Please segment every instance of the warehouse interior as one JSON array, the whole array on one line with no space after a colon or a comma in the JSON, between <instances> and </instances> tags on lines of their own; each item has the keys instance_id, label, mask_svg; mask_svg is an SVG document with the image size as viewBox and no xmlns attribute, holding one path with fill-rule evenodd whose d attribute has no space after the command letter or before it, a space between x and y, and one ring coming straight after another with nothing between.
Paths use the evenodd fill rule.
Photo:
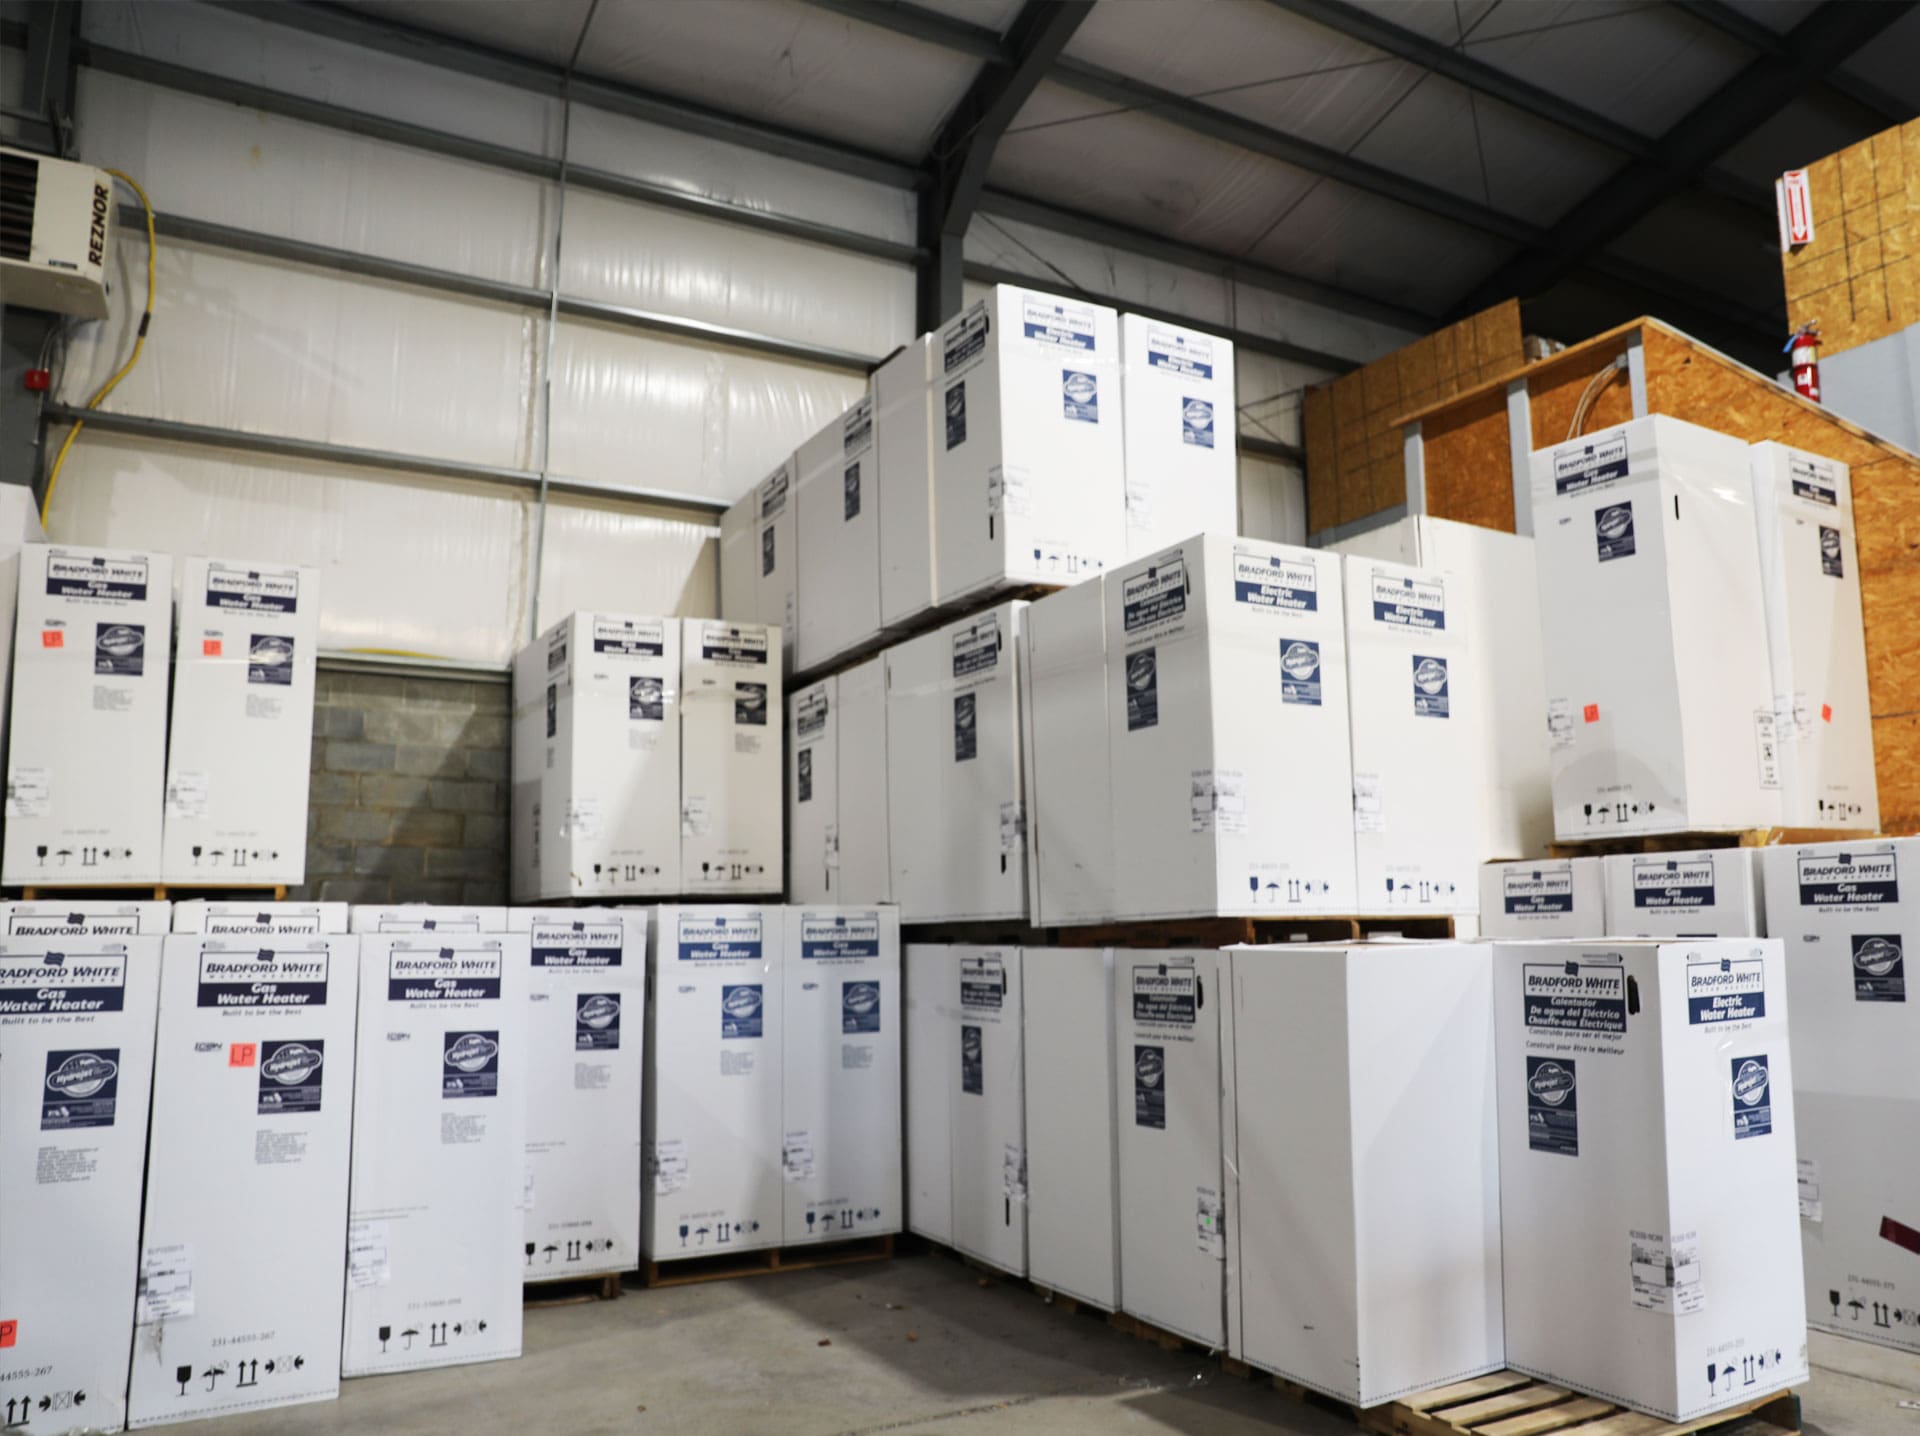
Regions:
<instances>
[{"instance_id":1,"label":"warehouse interior","mask_svg":"<svg viewBox=\"0 0 1920 1436\"><path fill-rule=\"evenodd\" d=\"M1415 1436L1866 1436L1920 1430L1920 1102L1903 946L1920 940L1920 559L1920 7L1907 0L0 0L0 1433L393 1431L1380 1433Z\"/></svg>"}]
</instances>

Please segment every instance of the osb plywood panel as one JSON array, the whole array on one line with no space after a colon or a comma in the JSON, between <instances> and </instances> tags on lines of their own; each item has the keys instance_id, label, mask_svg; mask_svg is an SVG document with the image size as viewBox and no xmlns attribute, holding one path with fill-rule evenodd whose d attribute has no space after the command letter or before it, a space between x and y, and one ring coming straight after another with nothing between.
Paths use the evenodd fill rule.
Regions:
<instances>
[{"instance_id":1,"label":"osb plywood panel","mask_svg":"<svg viewBox=\"0 0 1920 1436\"><path fill-rule=\"evenodd\" d=\"M1626 348L1624 337L1617 344L1599 346L1530 376L1529 389L1532 447L1538 449L1567 441L1580 397L1598 373L1610 371L1604 384L1593 399L1585 429L1589 432L1631 419L1631 391L1626 372L1615 364Z\"/></svg>"},{"instance_id":2,"label":"osb plywood panel","mask_svg":"<svg viewBox=\"0 0 1920 1436\"><path fill-rule=\"evenodd\" d=\"M1818 323L1826 353L1852 348L1920 322L1920 263L1915 257L1920 210L1920 120L1872 137L1806 167L1815 228L1815 241L1781 257L1790 327Z\"/></svg>"},{"instance_id":3,"label":"osb plywood panel","mask_svg":"<svg viewBox=\"0 0 1920 1436\"><path fill-rule=\"evenodd\" d=\"M1422 425L1428 513L1507 532L1514 531L1507 411L1504 390L1494 390L1462 399Z\"/></svg>"}]
</instances>

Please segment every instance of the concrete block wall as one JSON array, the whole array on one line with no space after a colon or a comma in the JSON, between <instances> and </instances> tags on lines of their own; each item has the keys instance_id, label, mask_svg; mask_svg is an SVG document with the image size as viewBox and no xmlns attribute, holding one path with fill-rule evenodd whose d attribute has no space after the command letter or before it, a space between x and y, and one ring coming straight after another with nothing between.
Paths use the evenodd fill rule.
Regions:
<instances>
[{"instance_id":1,"label":"concrete block wall","mask_svg":"<svg viewBox=\"0 0 1920 1436\"><path fill-rule=\"evenodd\" d=\"M363 903L422 902L506 903L510 782L510 688L505 682L452 678L419 679L323 670L318 676L312 761L306 885L289 896Z\"/></svg>"}]
</instances>

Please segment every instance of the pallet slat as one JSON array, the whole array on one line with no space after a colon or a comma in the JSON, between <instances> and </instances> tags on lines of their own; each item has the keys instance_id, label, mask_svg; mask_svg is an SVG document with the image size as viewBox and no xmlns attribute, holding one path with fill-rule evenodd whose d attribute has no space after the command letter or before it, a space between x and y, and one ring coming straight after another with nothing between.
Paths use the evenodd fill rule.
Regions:
<instances>
[{"instance_id":1,"label":"pallet slat","mask_svg":"<svg viewBox=\"0 0 1920 1436\"><path fill-rule=\"evenodd\" d=\"M1513 1389L1530 1383L1531 1379L1516 1372L1502 1371L1437 1388L1393 1404L1413 1411L1428 1412Z\"/></svg>"},{"instance_id":2,"label":"pallet slat","mask_svg":"<svg viewBox=\"0 0 1920 1436\"><path fill-rule=\"evenodd\" d=\"M1579 1427L1581 1423L1617 1410L1612 1403L1589 1397L1581 1397L1562 1404L1489 1424L1474 1436L1542 1436Z\"/></svg>"},{"instance_id":3,"label":"pallet slat","mask_svg":"<svg viewBox=\"0 0 1920 1436\"><path fill-rule=\"evenodd\" d=\"M1443 1416L1461 1427L1478 1428L1493 1420L1556 1405L1566 1400L1573 1394L1566 1389L1544 1384L1534 1383L1518 1389L1446 1409Z\"/></svg>"},{"instance_id":4,"label":"pallet slat","mask_svg":"<svg viewBox=\"0 0 1920 1436\"><path fill-rule=\"evenodd\" d=\"M848 1242L790 1247L769 1247L751 1251L663 1262L647 1261L640 1270L641 1284L649 1288L663 1288L769 1274L892 1259L895 1253L895 1238L892 1233Z\"/></svg>"},{"instance_id":5,"label":"pallet slat","mask_svg":"<svg viewBox=\"0 0 1920 1436\"><path fill-rule=\"evenodd\" d=\"M1720 1436L1799 1436L1798 1399L1789 1391L1681 1424L1624 1408L1618 1403L1588 1396L1509 1370L1471 1379L1356 1413L1363 1428L1387 1436L1687 1436L1698 1431Z\"/></svg>"},{"instance_id":6,"label":"pallet slat","mask_svg":"<svg viewBox=\"0 0 1920 1436\"><path fill-rule=\"evenodd\" d=\"M1741 830L1713 830L1557 841L1550 844L1550 854L1556 858L1634 853L1655 853L1736 847L1749 848L1831 842L1856 842L1872 840L1877 834L1859 830L1807 828L1767 827Z\"/></svg>"}]
</instances>

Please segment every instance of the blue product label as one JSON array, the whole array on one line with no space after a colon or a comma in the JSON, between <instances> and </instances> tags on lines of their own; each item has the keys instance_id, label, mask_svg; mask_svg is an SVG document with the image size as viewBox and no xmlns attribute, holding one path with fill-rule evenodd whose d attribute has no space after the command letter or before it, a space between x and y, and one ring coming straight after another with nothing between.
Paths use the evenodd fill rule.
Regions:
<instances>
[{"instance_id":1,"label":"blue product label","mask_svg":"<svg viewBox=\"0 0 1920 1436\"><path fill-rule=\"evenodd\" d=\"M843 521L850 521L857 517L861 510L861 479L860 466L857 462L846 467L843 472Z\"/></svg>"},{"instance_id":2,"label":"blue product label","mask_svg":"<svg viewBox=\"0 0 1920 1436\"><path fill-rule=\"evenodd\" d=\"M1122 580L1123 627L1127 633L1181 618L1184 614L1190 586L1183 553L1153 564L1143 571Z\"/></svg>"},{"instance_id":3,"label":"blue product label","mask_svg":"<svg viewBox=\"0 0 1920 1436\"><path fill-rule=\"evenodd\" d=\"M1899 902L1899 889L1896 853L1889 851L1822 854L1796 858L1796 878L1800 905L1821 908L1866 908Z\"/></svg>"},{"instance_id":4,"label":"blue product label","mask_svg":"<svg viewBox=\"0 0 1920 1436\"><path fill-rule=\"evenodd\" d=\"M216 564L210 564L205 595L208 608L231 614L289 614L298 611L298 573L266 573Z\"/></svg>"},{"instance_id":5,"label":"blue product label","mask_svg":"<svg viewBox=\"0 0 1920 1436\"><path fill-rule=\"evenodd\" d=\"M95 671L97 675L140 676L144 671L145 626L140 624L102 623L96 625L95 658Z\"/></svg>"},{"instance_id":6,"label":"blue product label","mask_svg":"<svg viewBox=\"0 0 1920 1436\"><path fill-rule=\"evenodd\" d=\"M951 374L965 365L984 350L991 328L991 316L985 301L978 301L942 334L943 374Z\"/></svg>"},{"instance_id":7,"label":"blue product label","mask_svg":"<svg viewBox=\"0 0 1920 1436\"><path fill-rule=\"evenodd\" d=\"M977 714L976 695L972 693L956 694L953 701L953 737L955 762L972 761L977 755Z\"/></svg>"},{"instance_id":8,"label":"blue product label","mask_svg":"<svg viewBox=\"0 0 1920 1436\"><path fill-rule=\"evenodd\" d=\"M1215 445L1214 408L1210 402L1198 399L1188 398L1182 402L1182 436L1185 444L1212 449Z\"/></svg>"},{"instance_id":9,"label":"blue product label","mask_svg":"<svg viewBox=\"0 0 1920 1436\"><path fill-rule=\"evenodd\" d=\"M1859 934L1850 939L1855 999L1862 1002L1905 1002L1903 939L1899 934Z\"/></svg>"},{"instance_id":10,"label":"blue product label","mask_svg":"<svg viewBox=\"0 0 1920 1436\"><path fill-rule=\"evenodd\" d=\"M841 986L842 1006L842 1035L874 1034L882 1031L881 984L876 979L845 980Z\"/></svg>"},{"instance_id":11,"label":"blue product label","mask_svg":"<svg viewBox=\"0 0 1920 1436\"><path fill-rule=\"evenodd\" d=\"M446 1045L443 1051L443 1079L442 1096L447 1099L490 1098L497 1095L499 1083L499 1030L480 1031L459 1030L446 1033Z\"/></svg>"},{"instance_id":12,"label":"blue product label","mask_svg":"<svg viewBox=\"0 0 1920 1436\"><path fill-rule=\"evenodd\" d=\"M1570 863L1529 869L1505 869L1502 873L1502 898L1505 914L1512 915L1570 914L1574 911L1573 878Z\"/></svg>"},{"instance_id":13,"label":"blue product label","mask_svg":"<svg viewBox=\"0 0 1920 1436\"><path fill-rule=\"evenodd\" d=\"M1822 574L1837 578L1844 578L1844 559L1841 530L1820 525L1819 532Z\"/></svg>"},{"instance_id":14,"label":"blue product label","mask_svg":"<svg viewBox=\"0 0 1920 1436\"><path fill-rule=\"evenodd\" d=\"M0 956L0 1018L19 1015L56 1014L89 1014L124 1011L126 959L122 953L51 952Z\"/></svg>"},{"instance_id":15,"label":"blue product label","mask_svg":"<svg viewBox=\"0 0 1920 1436\"><path fill-rule=\"evenodd\" d=\"M762 530L761 539L761 577L771 576L776 570L776 547L775 526L769 525Z\"/></svg>"},{"instance_id":16,"label":"blue product label","mask_svg":"<svg viewBox=\"0 0 1920 1436\"><path fill-rule=\"evenodd\" d=\"M1157 686L1157 655L1154 649L1148 648L1126 655L1126 703L1128 732L1158 725Z\"/></svg>"},{"instance_id":17,"label":"blue product label","mask_svg":"<svg viewBox=\"0 0 1920 1436\"><path fill-rule=\"evenodd\" d=\"M1212 340L1204 336L1183 334L1178 332L1149 330L1147 364L1150 369L1163 369L1172 374L1202 380L1211 380L1214 374Z\"/></svg>"},{"instance_id":18,"label":"blue product label","mask_svg":"<svg viewBox=\"0 0 1920 1436\"><path fill-rule=\"evenodd\" d=\"M1196 972L1192 966L1158 963L1135 965L1132 974L1132 1013L1135 1024L1195 1026L1199 1002L1199 986Z\"/></svg>"},{"instance_id":19,"label":"blue product label","mask_svg":"<svg viewBox=\"0 0 1920 1436\"><path fill-rule=\"evenodd\" d=\"M595 617L592 626L592 644L594 653L632 657L663 657L665 645L664 625L659 621L616 619Z\"/></svg>"},{"instance_id":20,"label":"blue product label","mask_svg":"<svg viewBox=\"0 0 1920 1436\"><path fill-rule=\"evenodd\" d=\"M621 1000L616 993L580 994L576 1003L575 1051L616 1051L620 1045Z\"/></svg>"},{"instance_id":21,"label":"blue product label","mask_svg":"<svg viewBox=\"0 0 1920 1436\"><path fill-rule=\"evenodd\" d=\"M1374 620L1388 627L1412 631L1443 631L1446 626L1444 583L1438 580L1422 580L1377 573L1372 577L1371 596Z\"/></svg>"},{"instance_id":22,"label":"blue product label","mask_svg":"<svg viewBox=\"0 0 1920 1436\"><path fill-rule=\"evenodd\" d=\"M1794 497L1837 508L1838 468L1832 464L1809 455L1788 454L1788 462L1791 492Z\"/></svg>"},{"instance_id":23,"label":"blue product label","mask_svg":"<svg viewBox=\"0 0 1920 1436\"><path fill-rule=\"evenodd\" d=\"M1597 509L1594 514L1597 560L1604 562L1632 555L1636 550L1632 506L1629 501Z\"/></svg>"},{"instance_id":24,"label":"blue product label","mask_svg":"<svg viewBox=\"0 0 1920 1436\"><path fill-rule=\"evenodd\" d=\"M723 1039L759 1038L763 1036L764 1024L763 986L758 984L723 985L721 992L721 1035Z\"/></svg>"},{"instance_id":25,"label":"blue product label","mask_svg":"<svg viewBox=\"0 0 1920 1436\"><path fill-rule=\"evenodd\" d=\"M248 682L252 684L292 686L295 642L290 636L251 634L248 662Z\"/></svg>"},{"instance_id":26,"label":"blue product label","mask_svg":"<svg viewBox=\"0 0 1920 1436\"><path fill-rule=\"evenodd\" d=\"M1001 648L1001 639L997 616L989 613L952 635L952 676L957 680L993 671L997 666Z\"/></svg>"},{"instance_id":27,"label":"blue product label","mask_svg":"<svg viewBox=\"0 0 1920 1436\"><path fill-rule=\"evenodd\" d=\"M388 993L389 1001L430 1002L497 1000L501 994L503 963L498 951L462 951L451 946L437 949L425 947L403 948L396 946L389 954Z\"/></svg>"},{"instance_id":28,"label":"blue product label","mask_svg":"<svg viewBox=\"0 0 1920 1436\"><path fill-rule=\"evenodd\" d=\"M41 1100L41 1131L58 1131L112 1126L115 1120L120 1053L119 1048L104 1048L53 1050L47 1052Z\"/></svg>"},{"instance_id":29,"label":"blue product label","mask_svg":"<svg viewBox=\"0 0 1920 1436\"><path fill-rule=\"evenodd\" d=\"M1002 1011L1007 985L1003 962L997 955L963 959L960 974L960 999L962 1007L997 1012Z\"/></svg>"},{"instance_id":30,"label":"blue product label","mask_svg":"<svg viewBox=\"0 0 1920 1436\"><path fill-rule=\"evenodd\" d=\"M813 752L811 748L798 750L796 757L796 801L803 804L812 801L813 773Z\"/></svg>"},{"instance_id":31,"label":"blue product label","mask_svg":"<svg viewBox=\"0 0 1920 1436\"><path fill-rule=\"evenodd\" d=\"M950 451L963 444L967 437L966 385L963 380L952 385L946 392L944 404L945 428L945 449Z\"/></svg>"},{"instance_id":32,"label":"blue product label","mask_svg":"<svg viewBox=\"0 0 1920 1436\"><path fill-rule=\"evenodd\" d=\"M838 914L831 917L802 915L800 958L804 961L816 961L878 958L880 951L880 921L876 913L850 915Z\"/></svg>"},{"instance_id":33,"label":"blue product label","mask_svg":"<svg viewBox=\"0 0 1920 1436\"><path fill-rule=\"evenodd\" d=\"M1065 368L1062 372L1063 416L1070 420L1097 423L1099 419L1097 378L1092 374Z\"/></svg>"},{"instance_id":34,"label":"blue product label","mask_svg":"<svg viewBox=\"0 0 1920 1436\"><path fill-rule=\"evenodd\" d=\"M557 685L549 684L545 696L545 735L549 740L557 736Z\"/></svg>"},{"instance_id":35,"label":"blue product label","mask_svg":"<svg viewBox=\"0 0 1920 1436\"><path fill-rule=\"evenodd\" d=\"M324 948L291 950L262 947L251 953L234 950L203 950L199 960L197 1006L204 1008L279 1008L324 1005L327 996L328 954Z\"/></svg>"},{"instance_id":36,"label":"blue product label","mask_svg":"<svg viewBox=\"0 0 1920 1436\"><path fill-rule=\"evenodd\" d=\"M1322 706L1321 652L1318 641L1280 639L1283 704Z\"/></svg>"},{"instance_id":37,"label":"blue product label","mask_svg":"<svg viewBox=\"0 0 1920 1436\"><path fill-rule=\"evenodd\" d=\"M625 929L618 921L536 919L530 924L531 966L538 968L581 970L601 970L623 966Z\"/></svg>"},{"instance_id":38,"label":"blue product label","mask_svg":"<svg viewBox=\"0 0 1920 1436\"><path fill-rule=\"evenodd\" d=\"M1164 1047L1135 1044L1134 1048L1135 1122L1137 1126L1163 1130L1166 1125L1166 1068Z\"/></svg>"},{"instance_id":39,"label":"blue product label","mask_svg":"<svg viewBox=\"0 0 1920 1436\"><path fill-rule=\"evenodd\" d=\"M1765 1054L1731 1059L1733 1109L1733 1133L1736 1140L1769 1135L1772 1130L1771 1096L1769 1058Z\"/></svg>"},{"instance_id":40,"label":"blue product label","mask_svg":"<svg viewBox=\"0 0 1920 1436\"><path fill-rule=\"evenodd\" d=\"M962 1090L967 1094L984 1095L984 1054L983 1031L979 1025L963 1024L961 1028L960 1054Z\"/></svg>"},{"instance_id":41,"label":"blue product label","mask_svg":"<svg viewBox=\"0 0 1920 1436\"><path fill-rule=\"evenodd\" d=\"M1627 438L1624 430L1617 430L1586 443L1562 445L1554 453L1556 494L1565 495L1626 477L1628 470Z\"/></svg>"},{"instance_id":42,"label":"blue product label","mask_svg":"<svg viewBox=\"0 0 1920 1436\"><path fill-rule=\"evenodd\" d=\"M762 960L763 935L761 918L685 915L680 918L677 935L678 961L744 961L757 963Z\"/></svg>"},{"instance_id":43,"label":"blue product label","mask_svg":"<svg viewBox=\"0 0 1920 1436\"><path fill-rule=\"evenodd\" d=\"M257 1116L319 1112L322 1108L324 1040L269 1040L261 1043L257 1099Z\"/></svg>"},{"instance_id":44,"label":"blue product label","mask_svg":"<svg viewBox=\"0 0 1920 1436\"><path fill-rule=\"evenodd\" d=\"M1416 716L1450 718L1449 668L1446 659L1417 655L1412 656L1413 711Z\"/></svg>"},{"instance_id":45,"label":"blue product label","mask_svg":"<svg viewBox=\"0 0 1920 1436\"><path fill-rule=\"evenodd\" d=\"M1722 1025L1764 1018L1766 1014L1764 961L1756 958L1726 959L1688 962L1686 973L1689 1019L1690 1025Z\"/></svg>"},{"instance_id":46,"label":"blue product label","mask_svg":"<svg viewBox=\"0 0 1920 1436\"><path fill-rule=\"evenodd\" d=\"M734 707L734 721L736 725L765 726L768 721L768 685L763 683L737 682L735 686Z\"/></svg>"},{"instance_id":47,"label":"blue product label","mask_svg":"<svg viewBox=\"0 0 1920 1436\"><path fill-rule=\"evenodd\" d=\"M768 663L768 637L765 629L746 629L730 625L713 625L702 628L700 649L703 660L724 663L763 666Z\"/></svg>"},{"instance_id":48,"label":"blue product label","mask_svg":"<svg viewBox=\"0 0 1920 1436\"><path fill-rule=\"evenodd\" d=\"M1523 998L1528 1029L1596 1035L1619 1035L1627 1030L1628 1006L1624 966L1619 960L1528 962L1523 964Z\"/></svg>"},{"instance_id":49,"label":"blue product label","mask_svg":"<svg viewBox=\"0 0 1920 1436\"><path fill-rule=\"evenodd\" d=\"M1033 298L1022 301L1023 338L1079 351L1090 352L1095 350L1094 315L1091 309L1054 302L1043 298Z\"/></svg>"},{"instance_id":50,"label":"blue product label","mask_svg":"<svg viewBox=\"0 0 1920 1436\"><path fill-rule=\"evenodd\" d=\"M148 561L143 558L118 558L70 553L54 550L48 554L46 591L49 596L91 598L105 600L144 601L148 593Z\"/></svg>"},{"instance_id":51,"label":"blue product label","mask_svg":"<svg viewBox=\"0 0 1920 1436\"><path fill-rule=\"evenodd\" d=\"M1278 612L1317 612L1317 567L1311 562L1275 555L1236 550L1234 557L1234 602L1259 610Z\"/></svg>"},{"instance_id":52,"label":"blue product label","mask_svg":"<svg viewBox=\"0 0 1920 1436\"><path fill-rule=\"evenodd\" d=\"M1633 859L1631 872L1633 901L1635 908L1662 911L1690 911L1712 906L1716 900L1714 860L1710 858L1676 859L1649 857Z\"/></svg>"},{"instance_id":53,"label":"blue product label","mask_svg":"<svg viewBox=\"0 0 1920 1436\"><path fill-rule=\"evenodd\" d=\"M664 721L664 682L660 677L645 675L631 675L629 679L629 718L633 721Z\"/></svg>"},{"instance_id":54,"label":"blue product label","mask_svg":"<svg viewBox=\"0 0 1920 1436\"><path fill-rule=\"evenodd\" d=\"M1575 1062L1570 1058L1547 1058L1527 1056L1526 1067L1530 1150L1574 1157L1578 1156L1577 1094L1575 1087Z\"/></svg>"}]
</instances>

